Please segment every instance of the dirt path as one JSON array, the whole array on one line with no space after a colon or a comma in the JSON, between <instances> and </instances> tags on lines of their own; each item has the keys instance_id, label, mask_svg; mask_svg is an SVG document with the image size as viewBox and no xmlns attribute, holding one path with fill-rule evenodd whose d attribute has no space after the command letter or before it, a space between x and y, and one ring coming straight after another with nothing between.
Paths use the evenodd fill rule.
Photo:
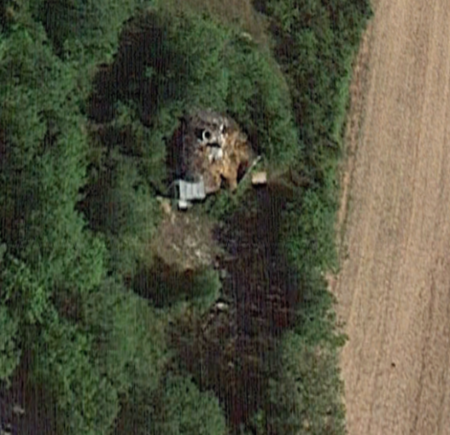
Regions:
<instances>
[{"instance_id":1,"label":"dirt path","mask_svg":"<svg viewBox=\"0 0 450 435\"><path fill-rule=\"evenodd\" d=\"M342 262L342 270L334 287L339 301L338 314L346 323L346 331L350 339L341 356L343 376L346 384L347 420L349 435L423 435L450 434L450 212L450 106L449 102L450 66L450 0L379 0L367 48L369 61L364 96L355 125L359 134L353 134L354 164L349 191L350 207L347 215L343 243L348 258Z\"/></svg>"}]
</instances>

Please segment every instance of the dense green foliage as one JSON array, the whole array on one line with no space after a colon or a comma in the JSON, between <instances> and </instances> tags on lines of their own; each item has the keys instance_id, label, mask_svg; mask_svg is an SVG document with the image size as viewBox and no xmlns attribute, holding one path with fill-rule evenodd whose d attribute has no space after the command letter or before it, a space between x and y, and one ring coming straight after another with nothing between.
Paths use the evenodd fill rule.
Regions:
<instances>
[{"instance_id":1,"label":"dense green foliage","mask_svg":"<svg viewBox=\"0 0 450 435\"><path fill-rule=\"evenodd\" d=\"M223 434L243 431L264 434L343 434L343 412L336 352L344 338L336 333L330 293L321 274L336 264L333 229L337 199L336 167L342 140L352 60L370 9L367 0L255 0L270 31L271 47L263 47L240 32L239 27L187 7L176 9L174 2L135 0L26 0L19 2L1 0L0 11L0 380L19 384L27 406L39 390L42 400L37 415L24 417L22 432L84 434L134 433L139 434ZM198 212L220 221L217 239L229 256L220 260L221 272L209 266L183 272L173 270L156 258L151 243L163 218L156 196L165 193L173 175L165 162L181 115L201 106L227 112L240 124L267 166L291 173L292 178L255 195L244 186L237 195L220 194L198 207ZM215 304L222 297L228 302L219 309Z\"/></svg>"},{"instance_id":2,"label":"dense green foliage","mask_svg":"<svg viewBox=\"0 0 450 435\"><path fill-rule=\"evenodd\" d=\"M95 61L111 59L116 50L118 38L123 24L133 13L138 6L146 3L138 0L107 0L99 1L90 0L86 1L78 0L39 0L32 3L34 16L38 22L42 23L50 40L54 46L55 52L71 59Z\"/></svg>"},{"instance_id":3,"label":"dense green foliage","mask_svg":"<svg viewBox=\"0 0 450 435\"><path fill-rule=\"evenodd\" d=\"M16 335L18 327L17 323L17 319L12 318L6 307L2 306L0 310L1 339L0 346L0 378L4 379L10 376L18 363L18 355L14 345L14 339Z\"/></svg>"},{"instance_id":4,"label":"dense green foliage","mask_svg":"<svg viewBox=\"0 0 450 435\"><path fill-rule=\"evenodd\" d=\"M84 217L76 209L81 189L87 181L88 147L87 120L80 110L81 93L77 93L77 79L79 72L73 65L58 58L46 42L47 36L43 27L36 23L22 10L17 22L2 35L0 58L1 105L0 114L1 146L1 236L7 247L1 265L1 283L0 302L2 325L2 378L9 376L19 362L20 352L25 350L32 355L30 382L45 385L54 397L59 409L57 426L64 428L64 433L107 433L119 409L119 396L139 379L150 388L156 388L164 361L165 346L163 336L154 333L160 320L136 296L122 288L120 281L107 278L107 252L103 237L97 237L86 228Z\"/></svg>"},{"instance_id":5,"label":"dense green foliage","mask_svg":"<svg viewBox=\"0 0 450 435\"><path fill-rule=\"evenodd\" d=\"M326 329L321 324L327 318L326 313L332 300L326 289L322 272L337 265L334 246L334 223L338 201L337 166L342 147L343 127L348 100L348 89L353 58L367 19L371 16L369 0L357 0L350 2L342 0L326 1L298 1L282 2L269 0L265 7L272 20L271 28L275 36L275 48L276 56L289 81L300 138L305 150L300 161L294 165L300 173L304 173L308 181L307 188L297 191L287 211L285 228L288 253L299 269L304 285L305 296L309 302L305 314L301 313L304 322L310 322L314 317L319 324L316 329L311 325L305 328L302 324L302 335L313 330L316 337L321 337L320 331ZM292 8L292 13L286 12Z\"/></svg>"},{"instance_id":6,"label":"dense green foliage","mask_svg":"<svg viewBox=\"0 0 450 435\"><path fill-rule=\"evenodd\" d=\"M323 272L337 267L334 227L338 201L337 164L341 153L352 63L362 32L371 13L369 0L298 1L294 0L281 1L270 0L259 2L259 6L270 19L270 26L274 39L275 56L288 80L303 153L300 160L294 164L295 169L307 179L306 187L297 190L286 210L283 228L285 244L289 257L298 270L304 301L299 307L297 324L294 335L287 335L283 341L285 359L281 371L272 385L272 401L278 402L275 420L268 415L268 423L275 426L275 433L343 433L343 407L332 398L342 392L333 351L343 343L344 337L336 333L333 309L334 299L328 291ZM280 394L296 398L297 406L288 401L283 404ZM296 359L302 363L296 366L290 364ZM308 422L308 429L302 426L305 417ZM303 379L300 384L292 379Z\"/></svg>"},{"instance_id":7,"label":"dense green foliage","mask_svg":"<svg viewBox=\"0 0 450 435\"><path fill-rule=\"evenodd\" d=\"M220 110L227 110L239 123L243 124L259 149L269 159L285 164L299 152L296 148L297 136L291 113L290 98L286 83L276 64L267 53L259 51L255 43L244 38L238 32L216 24L208 19L186 12L182 13L163 11L152 11L136 20L122 37L123 43L113 66L110 77L104 78L99 90L107 98L117 98L134 102L144 123L149 125L152 141L171 136L177 124L178 116L197 107L210 107ZM148 44L150 38L154 43Z\"/></svg>"},{"instance_id":8,"label":"dense green foliage","mask_svg":"<svg viewBox=\"0 0 450 435\"><path fill-rule=\"evenodd\" d=\"M189 377L168 373L165 380L161 384L159 389L152 395L142 391L134 391L130 401L125 409L122 417L127 423L123 429L124 433L132 433L138 435L154 434L159 435L189 435L193 434L206 435L223 435L227 433L226 421L217 398L210 392L200 392L197 386Z\"/></svg>"},{"instance_id":9,"label":"dense green foliage","mask_svg":"<svg viewBox=\"0 0 450 435\"><path fill-rule=\"evenodd\" d=\"M281 350L281 367L275 379L271 379L269 390L269 404L267 412L267 423L270 433L295 435L301 433L328 434L344 434L344 409L340 401L341 387L340 382L336 381L338 374L336 369L337 365L335 350L331 347L311 347L307 345L302 337L290 331L284 338L283 346Z\"/></svg>"},{"instance_id":10,"label":"dense green foliage","mask_svg":"<svg viewBox=\"0 0 450 435\"><path fill-rule=\"evenodd\" d=\"M190 308L201 312L208 311L212 304L218 299L220 291L221 285L220 279L217 271L207 267L199 268L193 272L188 271L183 273L169 268L161 261L159 260L154 262L151 268L143 266L136 275L132 287L135 292L150 300L155 307L162 308L177 307L184 306L187 302Z\"/></svg>"}]
</instances>

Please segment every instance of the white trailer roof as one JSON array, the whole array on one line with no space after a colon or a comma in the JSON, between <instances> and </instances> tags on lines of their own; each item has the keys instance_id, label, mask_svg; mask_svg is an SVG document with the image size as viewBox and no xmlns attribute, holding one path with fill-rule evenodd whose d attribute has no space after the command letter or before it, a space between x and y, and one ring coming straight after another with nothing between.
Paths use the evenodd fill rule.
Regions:
<instances>
[{"instance_id":1,"label":"white trailer roof","mask_svg":"<svg viewBox=\"0 0 450 435\"><path fill-rule=\"evenodd\" d=\"M178 191L179 199L183 201L202 200L206 197L204 181L202 180L195 182L189 182L182 180L177 180L176 184L178 187Z\"/></svg>"}]
</instances>

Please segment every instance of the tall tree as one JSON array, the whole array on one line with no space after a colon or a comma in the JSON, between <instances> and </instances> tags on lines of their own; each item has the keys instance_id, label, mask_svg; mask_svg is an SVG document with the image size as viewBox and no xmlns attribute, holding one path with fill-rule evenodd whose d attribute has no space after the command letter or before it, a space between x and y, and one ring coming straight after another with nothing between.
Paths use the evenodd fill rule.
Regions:
<instances>
[{"instance_id":1,"label":"tall tree","mask_svg":"<svg viewBox=\"0 0 450 435\"><path fill-rule=\"evenodd\" d=\"M216 397L211 392L201 392L189 377L169 373L155 395L149 395L144 391L136 392L131 401L125 409L122 417L124 421L123 433L132 433L136 435L189 435L193 434L204 435L225 435L227 431L225 418Z\"/></svg>"},{"instance_id":2,"label":"tall tree","mask_svg":"<svg viewBox=\"0 0 450 435\"><path fill-rule=\"evenodd\" d=\"M311 433L319 435L338 435L345 433L344 418L344 407L340 399L342 392L342 384L339 377L336 355L333 349L328 346L309 346L296 333L287 333L283 340L283 346L281 350L281 366L277 378L270 380L266 426L267 434L294 435Z\"/></svg>"},{"instance_id":3,"label":"tall tree","mask_svg":"<svg viewBox=\"0 0 450 435\"><path fill-rule=\"evenodd\" d=\"M53 44L56 53L67 59L75 60L82 63L97 63L111 59L116 50L119 34L125 21L129 19L135 11L137 7L149 5L153 2L146 0L37 0L29 3L35 18L42 23Z\"/></svg>"}]
</instances>

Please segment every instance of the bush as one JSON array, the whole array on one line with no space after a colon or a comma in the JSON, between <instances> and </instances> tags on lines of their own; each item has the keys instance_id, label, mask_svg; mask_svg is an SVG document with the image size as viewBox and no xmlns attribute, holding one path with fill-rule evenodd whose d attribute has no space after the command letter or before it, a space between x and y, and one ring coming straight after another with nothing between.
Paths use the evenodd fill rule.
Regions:
<instances>
[{"instance_id":1,"label":"bush","mask_svg":"<svg viewBox=\"0 0 450 435\"><path fill-rule=\"evenodd\" d=\"M289 333L284 337L281 352L281 366L277 378L270 381L267 417L267 433L281 435L316 434L330 435L345 434L344 415L344 407L340 399L343 391L337 368L338 364L335 349L327 347L316 347L306 345L302 338L294 333Z\"/></svg>"},{"instance_id":2,"label":"bush","mask_svg":"<svg viewBox=\"0 0 450 435\"><path fill-rule=\"evenodd\" d=\"M130 291L125 289L118 279L110 278L103 282L97 292L91 294L83 303L81 324L84 331L93 338L92 349L95 361L104 379L109 379L120 394L124 393L133 385L145 386L146 390L150 392L157 387L167 356L163 322L159 315L149 307L147 302Z\"/></svg>"},{"instance_id":3,"label":"bush","mask_svg":"<svg viewBox=\"0 0 450 435\"><path fill-rule=\"evenodd\" d=\"M58 408L57 423L62 433L77 434L105 434L109 433L120 409L120 398L126 396L133 385L143 388L150 394L158 385L163 368L167 360L163 327L157 315L149 309L145 301L123 288L118 280L111 278L104 282L102 286L81 301L79 308L79 317L76 323L48 307L41 333L27 346L33 356L31 369L33 383L45 386L45 390L53 397Z\"/></svg>"},{"instance_id":4,"label":"bush","mask_svg":"<svg viewBox=\"0 0 450 435\"><path fill-rule=\"evenodd\" d=\"M112 152L107 163L109 167L100 170L85 191L85 197L80 206L83 211L91 229L97 234L105 236L109 253L109 260L108 269L113 270L124 276L133 276L140 261L144 261L149 254L148 245L155 231L160 215L159 205L152 195L148 185L142 179L132 158Z\"/></svg>"},{"instance_id":5,"label":"bush","mask_svg":"<svg viewBox=\"0 0 450 435\"><path fill-rule=\"evenodd\" d=\"M344 120L348 102L348 89L353 57L366 22L371 15L369 0L360 0L356 2L350 2L346 0L337 0L330 2L315 0L310 1L286 0L281 1L269 0L266 4L266 12L270 18L275 42L276 57L287 77L293 101L295 116L299 130L300 140L304 144L303 170L307 172L313 181L322 182L322 177L336 162L336 151L341 144Z\"/></svg>"},{"instance_id":6,"label":"bush","mask_svg":"<svg viewBox=\"0 0 450 435\"><path fill-rule=\"evenodd\" d=\"M154 306L158 308L166 308L188 304L200 313L206 312L218 298L221 287L218 271L205 267L193 271L189 271L182 272L172 269L161 261L155 261L154 266L150 269L146 267L142 268L139 274L135 278L133 287L136 292L142 296L149 299Z\"/></svg>"},{"instance_id":7,"label":"bush","mask_svg":"<svg viewBox=\"0 0 450 435\"><path fill-rule=\"evenodd\" d=\"M98 63L112 58L117 48L118 37L125 21L129 19L138 7L149 5L152 1L138 0L86 0L39 0L30 3L33 14L37 21L43 25L52 43L57 54L71 60L94 63Z\"/></svg>"},{"instance_id":8,"label":"bush","mask_svg":"<svg viewBox=\"0 0 450 435\"><path fill-rule=\"evenodd\" d=\"M58 410L57 422L61 433L78 434L107 434L119 408L118 393L110 379L103 377L99 369L90 356L90 337L84 334L74 325L70 324L67 320L60 319L54 311L52 316L48 315L49 320L38 342L29 345L34 357L32 371L35 383L44 385L56 399Z\"/></svg>"},{"instance_id":9,"label":"bush","mask_svg":"<svg viewBox=\"0 0 450 435\"><path fill-rule=\"evenodd\" d=\"M137 435L151 434L158 435L189 435L193 434L204 435L223 435L227 433L225 419L217 399L211 392L201 392L189 377L169 373L156 394L149 396L143 392L135 394L133 401L128 406L128 412L123 417L129 427L127 433L133 433Z\"/></svg>"},{"instance_id":10,"label":"bush","mask_svg":"<svg viewBox=\"0 0 450 435\"><path fill-rule=\"evenodd\" d=\"M0 119L3 147L0 184L1 218L1 236L6 243L10 254L25 261L39 276L41 280L50 286L54 285L95 286L101 279L104 251L101 242L84 233L84 221L74 208L79 196L79 190L85 183L85 166L87 155L87 138L84 120L71 96L76 86L73 80L74 70L56 59L44 42L45 36L39 26L17 26L4 41L1 55L0 80Z\"/></svg>"},{"instance_id":11,"label":"bush","mask_svg":"<svg viewBox=\"0 0 450 435\"><path fill-rule=\"evenodd\" d=\"M12 317L8 309L4 306L0 305L0 329L1 333L0 338L0 381L4 380L9 378L18 364L19 360L19 353L15 344L16 335L18 330L18 320Z\"/></svg>"}]
</instances>

